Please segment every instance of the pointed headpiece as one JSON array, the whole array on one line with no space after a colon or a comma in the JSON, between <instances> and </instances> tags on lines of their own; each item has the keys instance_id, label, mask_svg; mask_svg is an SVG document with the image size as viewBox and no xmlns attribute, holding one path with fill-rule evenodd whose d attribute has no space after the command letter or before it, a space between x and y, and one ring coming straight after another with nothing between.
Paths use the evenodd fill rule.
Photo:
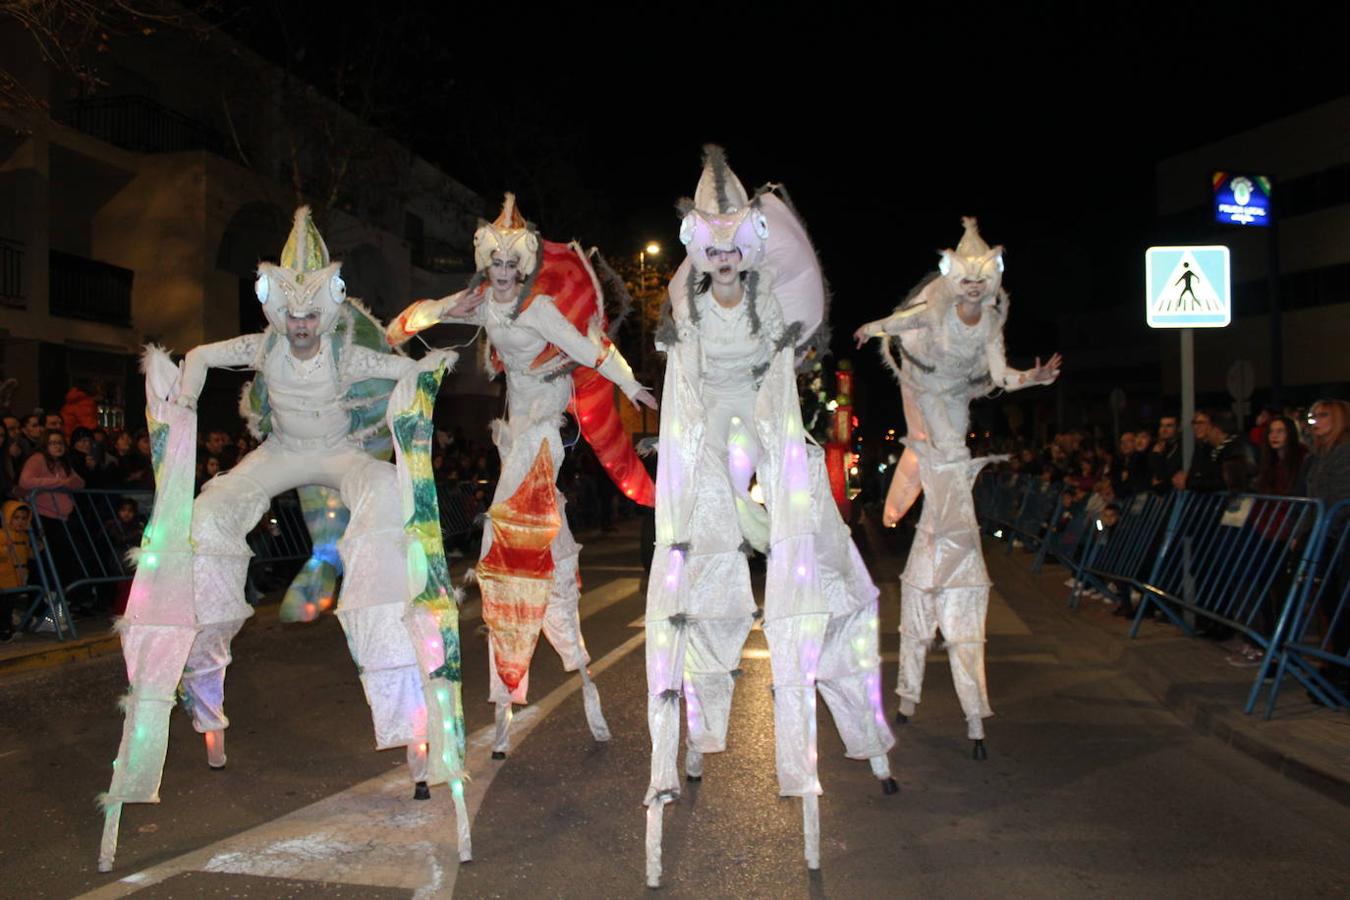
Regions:
<instances>
[{"instance_id":1,"label":"pointed headpiece","mask_svg":"<svg viewBox=\"0 0 1350 900\"><path fill-rule=\"evenodd\" d=\"M260 263L255 288L255 292L272 327L285 334L287 316L302 318L313 313L319 316L318 333L328 332L346 298L346 285L340 275L341 263L331 261L327 246L314 223L309 206L301 206L294 214L293 227L280 255L280 264Z\"/></svg>"},{"instance_id":2,"label":"pointed headpiece","mask_svg":"<svg viewBox=\"0 0 1350 900\"><path fill-rule=\"evenodd\" d=\"M701 272L710 272L716 267L708 257L709 250L742 251L738 270L743 271L758 267L763 259L768 231L767 221L758 204L750 199L743 185L727 164L725 152L715 144L704 147L703 168L691 206L681 222L680 239L686 247L692 265Z\"/></svg>"},{"instance_id":3,"label":"pointed headpiece","mask_svg":"<svg viewBox=\"0 0 1350 900\"><path fill-rule=\"evenodd\" d=\"M474 236L475 265L478 271L487 270L494 252L499 252L506 257L515 256L518 261L519 271L527 274L533 272L538 258L539 239L537 234L521 215L516 205L516 199L514 193L506 192L500 215L493 223L481 223Z\"/></svg>"}]
</instances>

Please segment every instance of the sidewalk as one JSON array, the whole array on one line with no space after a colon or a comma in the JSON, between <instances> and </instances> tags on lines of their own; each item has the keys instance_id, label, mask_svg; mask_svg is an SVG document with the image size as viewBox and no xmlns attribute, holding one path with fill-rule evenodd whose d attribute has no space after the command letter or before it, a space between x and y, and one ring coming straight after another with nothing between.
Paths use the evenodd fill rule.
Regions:
<instances>
[{"instance_id":1,"label":"sidewalk","mask_svg":"<svg viewBox=\"0 0 1350 900\"><path fill-rule=\"evenodd\" d=\"M1066 569L1048 563L1039 574L1030 572L1032 554L1020 549L1007 556L1005 543L986 538L985 553L991 578L1014 605L1037 604L1048 614L1057 614L1076 623L1088 642L1114 656L1123 670L1189 726L1226 743L1279 772L1343 804L1350 805L1350 716L1314 705L1291 677L1284 686L1271 720L1261 718L1266 693L1262 691L1256 714L1242 713L1257 670L1230 666L1226 658L1237 646L1186 636L1170 624L1146 620L1137 639L1127 637L1131 621L1111 616L1111 608L1095 599L1083 598L1077 611L1067 607L1069 589L1064 584Z\"/></svg>"}]
</instances>

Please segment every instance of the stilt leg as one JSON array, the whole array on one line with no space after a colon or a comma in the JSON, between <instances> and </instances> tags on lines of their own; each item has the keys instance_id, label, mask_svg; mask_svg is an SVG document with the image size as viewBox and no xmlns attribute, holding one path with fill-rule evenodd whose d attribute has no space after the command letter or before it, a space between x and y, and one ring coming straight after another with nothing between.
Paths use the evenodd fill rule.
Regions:
<instances>
[{"instance_id":1,"label":"stilt leg","mask_svg":"<svg viewBox=\"0 0 1350 900\"><path fill-rule=\"evenodd\" d=\"M105 873L112 870L117 847L121 813L123 804L117 801L108 803L105 812L105 820L100 847L100 852L98 862L98 871Z\"/></svg>"},{"instance_id":2,"label":"stilt leg","mask_svg":"<svg viewBox=\"0 0 1350 900\"><path fill-rule=\"evenodd\" d=\"M472 848L469 817L465 803L463 781L457 778L452 781L451 787L456 819L458 850L459 860L463 863L472 861Z\"/></svg>"},{"instance_id":3,"label":"stilt leg","mask_svg":"<svg viewBox=\"0 0 1350 900\"><path fill-rule=\"evenodd\" d=\"M647 887L652 888L660 888L662 873L662 836L664 799L658 797L654 799L647 808L646 819L646 867Z\"/></svg>"},{"instance_id":4,"label":"stilt leg","mask_svg":"<svg viewBox=\"0 0 1350 900\"><path fill-rule=\"evenodd\" d=\"M227 760L224 747L224 730L205 731L204 734L209 768L213 770L221 770L225 768Z\"/></svg>"},{"instance_id":5,"label":"stilt leg","mask_svg":"<svg viewBox=\"0 0 1350 900\"><path fill-rule=\"evenodd\" d=\"M427 781L428 765L428 746L426 742L419 741L407 745L405 749L410 779L414 782L415 788L413 800L429 800L431 796Z\"/></svg>"},{"instance_id":6,"label":"stilt leg","mask_svg":"<svg viewBox=\"0 0 1350 900\"><path fill-rule=\"evenodd\" d=\"M511 702L497 703L495 714L496 731L491 757L496 760L505 759L507 752L510 748L510 741L509 730L513 715Z\"/></svg>"},{"instance_id":7,"label":"stilt leg","mask_svg":"<svg viewBox=\"0 0 1350 900\"><path fill-rule=\"evenodd\" d=\"M598 690L585 666L581 664L578 668L582 682L582 689L585 712L588 724L594 738L598 742L606 742L610 740L611 735L603 714Z\"/></svg>"},{"instance_id":8,"label":"stilt leg","mask_svg":"<svg viewBox=\"0 0 1350 900\"><path fill-rule=\"evenodd\" d=\"M802 796L803 812L803 827L805 850L805 857L808 869L817 871L820 867L820 841L819 800L818 795L811 793Z\"/></svg>"},{"instance_id":9,"label":"stilt leg","mask_svg":"<svg viewBox=\"0 0 1350 900\"><path fill-rule=\"evenodd\" d=\"M888 757L883 754L870 758L869 763L874 774L881 783L884 794L889 796L899 792L899 786L891 774Z\"/></svg>"},{"instance_id":10,"label":"stilt leg","mask_svg":"<svg viewBox=\"0 0 1350 900\"><path fill-rule=\"evenodd\" d=\"M703 754L689 746L686 750L686 779L690 782L701 782L703 773L702 765L703 761Z\"/></svg>"}]
</instances>

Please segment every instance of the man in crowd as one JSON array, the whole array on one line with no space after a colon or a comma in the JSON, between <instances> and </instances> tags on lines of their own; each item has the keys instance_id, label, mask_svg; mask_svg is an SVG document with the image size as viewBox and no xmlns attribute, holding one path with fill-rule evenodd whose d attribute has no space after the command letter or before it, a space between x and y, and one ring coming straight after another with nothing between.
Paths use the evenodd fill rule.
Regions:
<instances>
[{"instance_id":1,"label":"man in crowd","mask_svg":"<svg viewBox=\"0 0 1350 900\"><path fill-rule=\"evenodd\" d=\"M1242 492L1248 490L1256 468L1251 447L1238 435L1233 415L1224 409L1207 412L1197 412L1192 422L1195 433L1196 445L1190 469L1187 473L1178 472L1173 478L1174 488L1201 492Z\"/></svg>"},{"instance_id":2,"label":"man in crowd","mask_svg":"<svg viewBox=\"0 0 1350 900\"><path fill-rule=\"evenodd\" d=\"M1168 414L1160 418L1158 428L1158 438L1152 449L1149 460L1151 486L1157 493L1165 494L1172 489L1174 477L1182 468L1182 452L1178 434L1178 419L1176 415Z\"/></svg>"}]
</instances>

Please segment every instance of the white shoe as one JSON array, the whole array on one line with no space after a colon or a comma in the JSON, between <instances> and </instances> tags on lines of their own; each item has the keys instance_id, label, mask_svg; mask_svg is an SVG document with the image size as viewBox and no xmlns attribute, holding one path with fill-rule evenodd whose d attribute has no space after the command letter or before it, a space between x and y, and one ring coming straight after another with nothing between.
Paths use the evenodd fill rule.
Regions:
<instances>
[{"instance_id":1,"label":"white shoe","mask_svg":"<svg viewBox=\"0 0 1350 900\"><path fill-rule=\"evenodd\" d=\"M1071 588L1077 587L1077 581L1074 577L1070 577L1063 582L1064 586Z\"/></svg>"},{"instance_id":2,"label":"white shoe","mask_svg":"<svg viewBox=\"0 0 1350 900\"><path fill-rule=\"evenodd\" d=\"M56 633L55 623L50 615L44 615L32 629L35 633Z\"/></svg>"}]
</instances>

